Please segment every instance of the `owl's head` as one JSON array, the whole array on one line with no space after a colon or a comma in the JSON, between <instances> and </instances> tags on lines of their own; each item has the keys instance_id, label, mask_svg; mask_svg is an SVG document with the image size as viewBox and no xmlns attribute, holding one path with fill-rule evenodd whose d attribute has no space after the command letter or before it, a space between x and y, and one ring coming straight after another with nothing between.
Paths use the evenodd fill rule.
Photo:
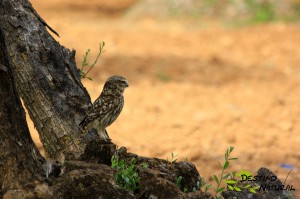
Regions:
<instances>
[{"instance_id":1,"label":"owl's head","mask_svg":"<svg viewBox=\"0 0 300 199\"><path fill-rule=\"evenodd\" d=\"M125 89L125 88L129 86L127 79L123 78L125 77L115 75L110 77L106 80L104 87L104 90L109 91L107 90L111 91L115 91L123 93Z\"/></svg>"}]
</instances>

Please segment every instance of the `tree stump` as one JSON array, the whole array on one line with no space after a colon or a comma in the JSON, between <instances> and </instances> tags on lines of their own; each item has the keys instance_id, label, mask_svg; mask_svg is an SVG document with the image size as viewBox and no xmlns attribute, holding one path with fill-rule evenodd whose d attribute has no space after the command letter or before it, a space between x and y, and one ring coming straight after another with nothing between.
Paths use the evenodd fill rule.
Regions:
<instances>
[{"instance_id":1,"label":"tree stump","mask_svg":"<svg viewBox=\"0 0 300 199\"><path fill-rule=\"evenodd\" d=\"M110 142L111 143L107 143L101 140L92 140L87 144L83 154L81 157L82 160L88 162L94 163L103 164L110 166L111 164L111 160L112 156L116 153L116 145Z\"/></svg>"}]
</instances>

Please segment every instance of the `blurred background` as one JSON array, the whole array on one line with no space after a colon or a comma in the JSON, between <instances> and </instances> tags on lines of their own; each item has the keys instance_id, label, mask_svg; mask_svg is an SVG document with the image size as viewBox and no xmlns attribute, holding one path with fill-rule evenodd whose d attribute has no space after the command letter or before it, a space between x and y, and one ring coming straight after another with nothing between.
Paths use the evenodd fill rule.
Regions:
<instances>
[{"instance_id":1,"label":"blurred background","mask_svg":"<svg viewBox=\"0 0 300 199\"><path fill-rule=\"evenodd\" d=\"M129 81L130 86L125 92L125 107L119 118L108 130L113 142L120 146L126 146L131 153L171 160L171 153L177 154L178 161L187 159L196 165L202 177L211 182L213 174L220 174L219 161L223 162L226 149L230 146L235 146L233 157L238 157L237 161L232 162L230 169L239 171L241 169L254 173L261 167L267 167L276 173L283 182L289 171L286 167L294 168L286 182L300 191L300 65L300 0L107 0L30 0L34 7L50 26L60 34L60 38L54 36L61 44L70 49L76 49L76 61L79 69L86 51L90 49L89 63L93 62L97 55L100 42L105 41L105 51L89 75L93 80L84 79L83 83L89 92L93 101L100 95L105 79L114 74L124 75ZM42 148L32 123L28 117L31 132L38 146Z\"/></svg>"}]
</instances>

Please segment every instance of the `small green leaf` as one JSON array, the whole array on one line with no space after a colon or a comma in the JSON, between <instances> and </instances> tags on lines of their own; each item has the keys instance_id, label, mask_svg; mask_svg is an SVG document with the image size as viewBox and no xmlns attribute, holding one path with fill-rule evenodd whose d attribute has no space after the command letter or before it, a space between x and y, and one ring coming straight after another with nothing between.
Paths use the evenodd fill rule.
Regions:
<instances>
[{"instance_id":1,"label":"small green leaf","mask_svg":"<svg viewBox=\"0 0 300 199\"><path fill-rule=\"evenodd\" d=\"M235 190L239 192L242 190L238 187L234 187Z\"/></svg>"},{"instance_id":2,"label":"small green leaf","mask_svg":"<svg viewBox=\"0 0 300 199\"><path fill-rule=\"evenodd\" d=\"M230 175L231 174L227 174L223 176L222 179L227 179Z\"/></svg>"},{"instance_id":3,"label":"small green leaf","mask_svg":"<svg viewBox=\"0 0 300 199\"><path fill-rule=\"evenodd\" d=\"M148 168L149 165L145 162L143 162L142 165L143 168Z\"/></svg>"},{"instance_id":4,"label":"small green leaf","mask_svg":"<svg viewBox=\"0 0 300 199\"><path fill-rule=\"evenodd\" d=\"M239 158L230 158L227 160L237 160Z\"/></svg>"},{"instance_id":5,"label":"small green leaf","mask_svg":"<svg viewBox=\"0 0 300 199\"><path fill-rule=\"evenodd\" d=\"M226 161L223 167L224 170L228 168L229 164L229 161Z\"/></svg>"},{"instance_id":6,"label":"small green leaf","mask_svg":"<svg viewBox=\"0 0 300 199\"><path fill-rule=\"evenodd\" d=\"M260 187L261 186L257 186L253 187L253 189L259 189Z\"/></svg>"},{"instance_id":7,"label":"small green leaf","mask_svg":"<svg viewBox=\"0 0 300 199\"><path fill-rule=\"evenodd\" d=\"M228 188L231 190L235 189L234 188L233 186L229 185L228 184Z\"/></svg>"},{"instance_id":8,"label":"small green leaf","mask_svg":"<svg viewBox=\"0 0 300 199\"><path fill-rule=\"evenodd\" d=\"M207 184L205 188L205 191L203 192L207 192L211 187L211 184Z\"/></svg>"},{"instance_id":9,"label":"small green leaf","mask_svg":"<svg viewBox=\"0 0 300 199\"><path fill-rule=\"evenodd\" d=\"M238 183L234 180L226 180L226 183L229 184L236 184Z\"/></svg>"},{"instance_id":10,"label":"small green leaf","mask_svg":"<svg viewBox=\"0 0 300 199\"><path fill-rule=\"evenodd\" d=\"M214 174L214 179L218 185L219 183L220 185L218 177L215 175Z\"/></svg>"},{"instance_id":11,"label":"small green leaf","mask_svg":"<svg viewBox=\"0 0 300 199\"><path fill-rule=\"evenodd\" d=\"M218 189L217 192L217 193L221 192L226 188L222 187Z\"/></svg>"},{"instance_id":12,"label":"small green leaf","mask_svg":"<svg viewBox=\"0 0 300 199\"><path fill-rule=\"evenodd\" d=\"M251 188L250 190L249 188L250 192L255 193L256 193L256 190Z\"/></svg>"},{"instance_id":13,"label":"small green leaf","mask_svg":"<svg viewBox=\"0 0 300 199\"><path fill-rule=\"evenodd\" d=\"M251 187L251 185L247 185L243 187L247 189L250 187Z\"/></svg>"},{"instance_id":14,"label":"small green leaf","mask_svg":"<svg viewBox=\"0 0 300 199\"><path fill-rule=\"evenodd\" d=\"M233 146L230 146L230 152L232 152L234 148Z\"/></svg>"},{"instance_id":15,"label":"small green leaf","mask_svg":"<svg viewBox=\"0 0 300 199\"><path fill-rule=\"evenodd\" d=\"M236 176L240 176L245 175L248 177L252 176L253 175L249 172L244 170L240 170L237 174L236 172Z\"/></svg>"},{"instance_id":16,"label":"small green leaf","mask_svg":"<svg viewBox=\"0 0 300 199\"><path fill-rule=\"evenodd\" d=\"M177 179L176 184L180 189L181 186L182 176L179 176Z\"/></svg>"},{"instance_id":17,"label":"small green leaf","mask_svg":"<svg viewBox=\"0 0 300 199\"><path fill-rule=\"evenodd\" d=\"M184 193L187 193L188 189L186 186L184 189Z\"/></svg>"}]
</instances>

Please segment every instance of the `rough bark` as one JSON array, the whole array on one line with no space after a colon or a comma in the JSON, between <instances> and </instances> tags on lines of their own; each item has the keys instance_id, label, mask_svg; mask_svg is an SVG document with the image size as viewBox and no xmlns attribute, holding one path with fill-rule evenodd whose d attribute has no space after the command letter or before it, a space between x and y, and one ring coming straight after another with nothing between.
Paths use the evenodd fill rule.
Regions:
<instances>
[{"instance_id":1,"label":"rough bark","mask_svg":"<svg viewBox=\"0 0 300 199\"><path fill-rule=\"evenodd\" d=\"M42 164L44 161L38 150L31 139L28 127L26 122L25 113L15 87L9 61L7 59L5 44L2 31L0 28L0 150L0 198L34 198L38 197L38 193L34 191L38 187L44 187L44 192L48 185L42 183L44 182Z\"/></svg>"},{"instance_id":2,"label":"rough bark","mask_svg":"<svg viewBox=\"0 0 300 199\"><path fill-rule=\"evenodd\" d=\"M81 83L78 69L76 67L75 58L75 50L71 51L59 44L47 31L45 27L47 25L35 11L27 0L0 0L0 27L3 31L4 35L4 39L7 47L7 55L12 67L12 71L15 81L17 89L38 131L45 150L48 157L62 161L65 159L73 159L80 155L84 150L85 142L81 142L78 126L86 111L91 102L88 93Z\"/></svg>"}]
</instances>

